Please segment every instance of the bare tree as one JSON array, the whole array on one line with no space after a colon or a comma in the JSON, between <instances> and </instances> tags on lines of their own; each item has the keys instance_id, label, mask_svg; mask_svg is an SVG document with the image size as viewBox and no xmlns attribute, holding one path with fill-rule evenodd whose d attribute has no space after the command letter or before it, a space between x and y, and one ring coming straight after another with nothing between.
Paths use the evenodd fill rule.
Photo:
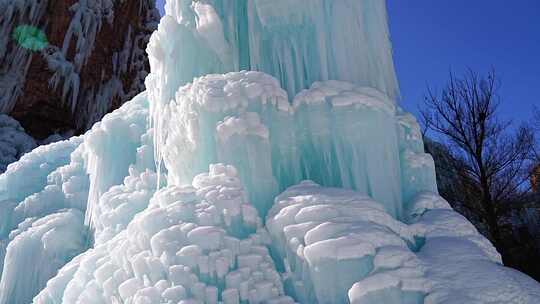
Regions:
<instances>
[{"instance_id":1,"label":"bare tree","mask_svg":"<svg viewBox=\"0 0 540 304\"><path fill-rule=\"evenodd\" d=\"M539 186L540 180L540 108L534 107L533 112L534 110L534 115L532 124L535 131L536 139L535 144L533 148L533 153L532 157L533 167L531 171L533 175L531 179L531 183L534 188L533 191L540 192Z\"/></svg>"},{"instance_id":2,"label":"bare tree","mask_svg":"<svg viewBox=\"0 0 540 304\"><path fill-rule=\"evenodd\" d=\"M533 110L534 111L533 122L533 126L535 130L536 138L536 143L534 153L535 160L534 160L536 164L540 164L540 113L540 108L536 106L535 106Z\"/></svg>"},{"instance_id":3,"label":"bare tree","mask_svg":"<svg viewBox=\"0 0 540 304\"><path fill-rule=\"evenodd\" d=\"M492 240L499 249L503 250L500 226L500 218L512 207L510 202L515 200L515 194L527 192L524 188L529 187L530 157L534 141L532 129L526 126L517 127L499 117L497 112L501 101L497 94L499 83L493 70L484 78L470 70L461 78L457 78L451 73L449 82L439 95L430 90L425 99L424 108L421 112L425 126L439 135L452 147L453 157L461 161L455 163L461 167L454 170L459 174L462 185L456 185L460 190L467 194L468 202L462 202L484 222Z\"/></svg>"}]
</instances>

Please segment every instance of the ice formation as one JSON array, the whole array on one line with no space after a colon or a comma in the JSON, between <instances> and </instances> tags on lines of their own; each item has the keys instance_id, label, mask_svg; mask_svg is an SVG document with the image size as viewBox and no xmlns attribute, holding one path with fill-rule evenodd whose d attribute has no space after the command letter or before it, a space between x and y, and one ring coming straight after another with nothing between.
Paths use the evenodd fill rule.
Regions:
<instances>
[{"instance_id":1,"label":"ice formation","mask_svg":"<svg viewBox=\"0 0 540 304\"><path fill-rule=\"evenodd\" d=\"M161 189L146 203L145 210L136 215L127 227L115 237L86 252L68 264L35 299L35 303L84 303L85 299L91 298L99 303L207 303L239 303L244 300L253 303L295 303L285 295L280 275L275 269L268 247L270 240L254 207L248 203L235 168L223 165L212 165L209 172L196 176L191 186L169 186Z\"/></svg>"},{"instance_id":2,"label":"ice formation","mask_svg":"<svg viewBox=\"0 0 540 304\"><path fill-rule=\"evenodd\" d=\"M193 31L196 37L209 46L222 65L237 70L255 70L265 72L278 78L283 88L292 96L301 90L307 88L315 81L336 79L376 88L392 97L397 96L397 82L394 72L386 14L385 2L378 0L346 1L320 0L297 1L281 0L274 1L266 0L232 1L215 0L194 2L182 0L180 1L167 1L165 7L168 23L174 21L184 30ZM190 50L184 49L169 50L181 56Z\"/></svg>"},{"instance_id":3,"label":"ice formation","mask_svg":"<svg viewBox=\"0 0 540 304\"><path fill-rule=\"evenodd\" d=\"M81 303L183 304L194 303L254 304L331 303L371 304L376 303L429 304L480 303L539 303L540 284L522 274L504 267L497 251L466 219L455 212L437 193L433 160L424 151L420 129L415 119L396 104L397 87L392 65L384 2L370 0L248 1L207 1L169 0L164 17L148 48L153 73L146 79L147 91L107 116L83 136L36 149L8 168L0 178L0 257L4 264L0 286L0 303L68 304ZM27 261L43 261L44 267ZM328 35L321 27L332 29Z\"/></svg>"},{"instance_id":4,"label":"ice formation","mask_svg":"<svg viewBox=\"0 0 540 304\"><path fill-rule=\"evenodd\" d=\"M147 164L153 165L153 160L148 158L149 144L145 129L149 103L143 93L133 99L129 104L110 115L82 137L74 137L68 141L63 141L40 147L25 155L17 162L12 164L0 178L0 259L4 263L0 287L0 303L28 303L67 262L87 249L94 237L111 237L121 229L122 222L116 222L111 209L124 207L123 220L130 221L126 205L121 205L121 192L115 192L115 186L133 189L132 199L141 196L145 182L153 194L156 188L150 173L146 173ZM103 157L106 150L111 157L115 148L127 150L120 160ZM20 270L23 265L36 265L22 275ZM102 194L104 199L89 204L89 199ZM103 221L98 223L93 221L94 214L103 215ZM108 178L97 181L96 174L105 174ZM128 207L136 210L135 202ZM120 140L125 144L118 144ZM110 190L111 194L105 195ZM99 208L95 207L100 202Z\"/></svg>"},{"instance_id":5,"label":"ice formation","mask_svg":"<svg viewBox=\"0 0 540 304\"><path fill-rule=\"evenodd\" d=\"M235 165L244 179L251 199L258 208L263 217L271 205L274 196L288 187L305 179L310 179L325 185L356 189L384 203L390 213L395 216L401 216L403 199L412 199L407 191L415 193L419 191L436 190L433 182L434 174L429 175L423 168L432 168L433 162L424 155L419 132L390 98L374 89L337 81L315 82L309 90L303 90L290 103L285 91L281 89L277 80L261 72L233 72L223 75L206 75L179 89L174 100L159 112L159 119L164 121L157 127L163 151L157 150L168 171L169 182L177 184L188 183L197 174L202 173L210 163L222 162ZM180 117L179 122L171 117ZM401 170L408 175L401 176Z\"/></svg>"},{"instance_id":6,"label":"ice formation","mask_svg":"<svg viewBox=\"0 0 540 304\"><path fill-rule=\"evenodd\" d=\"M30 151L36 147L36 143L34 139L26 133L18 121L4 114L0 114L0 173L4 172L9 164L14 162L20 158L25 153Z\"/></svg>"}]
</instances>

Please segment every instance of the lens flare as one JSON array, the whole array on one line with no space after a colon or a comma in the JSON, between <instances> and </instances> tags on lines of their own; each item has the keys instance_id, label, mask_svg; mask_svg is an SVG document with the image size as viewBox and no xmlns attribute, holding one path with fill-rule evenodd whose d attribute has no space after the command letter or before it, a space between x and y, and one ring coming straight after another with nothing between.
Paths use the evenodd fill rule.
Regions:
<instances>
[{"instance_id":1,"label":"lens flare","mask_svg":"<svg viewBox=\"0 0 540 304\"><path fill-rule=\"evenodd\" d=\"M27 25L23 25L16 27L13 33L13 37L21 47L33 51L39 51L43 49L48 45L48 41L45 33L40 29L33 26Z\"/></svg>"}]
</instances>

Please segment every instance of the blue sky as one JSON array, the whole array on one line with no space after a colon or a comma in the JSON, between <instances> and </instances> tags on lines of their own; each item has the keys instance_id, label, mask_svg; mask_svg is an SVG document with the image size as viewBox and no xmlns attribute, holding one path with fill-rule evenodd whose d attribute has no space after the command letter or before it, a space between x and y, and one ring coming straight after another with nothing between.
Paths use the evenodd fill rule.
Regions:
<instances>
[{"instance_id":1,"label":"blue sky","mask_svg":"<svg viewBox=\"0 0 540 304\"><path fill-rule=\"evenodd\" d=\"M460 75L467 67L484 74L493 66L502 81L500 94L503 99L501 110L505 117L517 120L529 119L533 104L540 105L540 0L387 0L395 61L402 94L401 103L406 109L415 113L429 85L435 89L441 89L447 80L450 69ZM158 7L163 7L163 0L157 0Z\"/></svg>"},{"instance_id":2,"label":"blue sky","mask_svg":"<svg viewBox=\"0 0 540 304\"><path fill-rule=\"evenodd\" d=\"M387 0L388 6L395 62L403 98L402 103L405 108L414 112L426 91L427 84L436 89L440 89L446 82L450 69L457 73L461 73L468 67L483 74L493 67L499 76L502 83L500 94L503 99L501 110L507 118L518 120L528 119L533 105L540 105L540 1L532 0Z\"/></svg>"}]
</instances>

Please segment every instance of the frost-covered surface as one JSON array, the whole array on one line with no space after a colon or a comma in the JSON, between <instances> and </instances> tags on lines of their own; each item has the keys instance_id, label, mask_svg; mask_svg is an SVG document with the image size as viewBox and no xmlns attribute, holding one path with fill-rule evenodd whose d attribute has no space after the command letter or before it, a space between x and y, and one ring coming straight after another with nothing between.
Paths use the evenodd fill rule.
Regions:
<instances>
[{"instance_id":1,"label":"frost-covered surface","mask_svg":"<svg viewBox=\"0 0 540 304\"><path fill-rule=\"evenodd\" d=\"M0 26L1 30L0 34L0 53L3 58L10 58L2 63L0 76L0 113L8 113L11 111L22 92L28 70L30 66L31 62L32 53L25 48L14 45L8 48L12 35L13 29L20 23L25 23L37 26L46 12L48 1L20 0L16 1L0 1ZM50 81L51 85L56 88L62 80L63 86L62 91L64 100L67 100L68 94L71 91L69 104L73 110L76 103L79 87L79 77L78 72L73 68L72 63L65 59L66 52L62 53L54 46L47 46L42 53L48 64L49 69L53 72L53 76ZM68 44L71 39L71 35L67 39ZM93 50L87 49L88 53Z\"/></svg>"},{"instance_id":2,"label":"frost-covered surface","mask_svg":"<svg viewBox=\"0 0 540 304\"><path fill-rule=\"evenodd\" d=\"M86 125L81 127L88 129L109 111L115 98L123 100L135 97L137 93L144 90L143 78L147 75L144 52L140 46L147 44L149 38L146 32L154 30L156 26L153 20L155 19L152 1L146 0L138 0L140 11L145 11L146 15L141 17L142 21L141 28L135 33L130 25L124 40L124 45L121 51L114 54L112 60L113 70L110 78L84 92L84 96L79 96L80 87L79 74L94 50L97 35L105 22L112 26L115 16L114 6L117 0L80 0L69 8L73 15L65 35L61 49L55 47L45 55L50 70L54 72L50 82L56 88L61 79L63 86L63 98L71 107L73 112L78 102L82 99L87 108L80 110L84 116ZM130 87L124 87L123 76L134 71L137 73ZM75 45L75 54L71 61L65 59L71 46Z\"/></svg>"},{"instance_id":3,"label":"frost-covered surface","mask_svg":"<svg viewBox=\"0 0 540 304\"><path fill-rule=\"evenodd\" d=\"M49 85L54 89L59 88L60 83L62 83L61 91L62 93L62 98L67 104L69 109L74 112L76 107L80 88L80 79L79 72L73 64L73 63L67 60L64 53L63 54L59 47L51 45L44 49L43 54L44 57L47 62L48 69L52 72L52 76L49 80Z\"/></svg>"},{"instance_id":4,"label":"frost-covered surface","mask_svg":"<svg viewBox=\"0 0 540 304\"><path fill-rule=\"evenodd\" d=\"M540 285L526 276L502 266L499 253L465 218L454 212L436 192L433 158L424 153L421 133L415 118L395 105L391 62L383 1L312 0L306 1L167 1L167 12L149 46L152 74L147 79L148 92L139 95L95 125L86 135L39 148L24 156L0 177L0 253L4 264L0 289L0 304L31 302L40 304L195 303L253 304L332 303L375 304L539 303ZM336 47L330 46L324 33L314 39L312 31L325 22L335 31L351 25L359 12L362 20L349 30L358 41L341 34L332 36ZM330 81L310 69L301 80L295 72L305 64L319 70L337 68ZM273 76L257 71L228 72L258 63L282 71ZM342 70L342 64L349 59L368 69ZM368 74L347 79L352 70ZM312 53L317 50L329 52L327 57ZM256 40L259 51L251 48L252 39ZM115 69L121 69L124 63L117 61ZM38 266L24 261L43 261ZM300 56L287 59L285 54Z\"/></svg>"},{"instance_id":5,"label":"frost-covered surface","mask_svg":"<svg viewBox=\"0 0 540 304\"><path fill-rule=\"evenodd\" d=\"M36 142L31 136L27 135L21 125L14 119L4 114L0 114L0 173L4 172L9 164L17 160L25 153L30 151L36 147Z\"/></svg>"}]
</instances>

